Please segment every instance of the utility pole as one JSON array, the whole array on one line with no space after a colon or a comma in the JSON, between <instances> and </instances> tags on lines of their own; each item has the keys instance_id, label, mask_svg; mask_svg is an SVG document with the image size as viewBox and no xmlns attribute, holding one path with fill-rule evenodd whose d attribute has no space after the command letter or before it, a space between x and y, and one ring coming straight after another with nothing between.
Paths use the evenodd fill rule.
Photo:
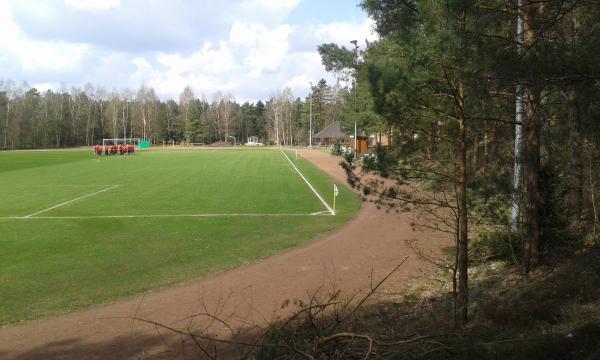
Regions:
<instances>
[{"instance_id":1,"label":"utility pole","mask_svg":"<svg viewBox=\"0 0 600 360\"><path fill-rule=\"evenodd\" d=\"M354 45L353 62L354 69L353 80L353 89L354 95L355 105L356 107L357 87L357 80L356 75L357 77L358 57L358 48L359 48L357 40L353 40L349 42ZM354 133L354 148L355 154L354 158L356 159L358 156L358 151L357 128L357 123L355 120Z\"/></svg>"},{"instance_id":2,"label":"utility pole","mask_svg":"<svg viewBox=\"0 0 600 360\"><path fill-rule=\"evenodd\" d=\"M357 133L357 122L355 122L354 131L354 140L355 160L358 156L358 150Z\"/></svg>"},{"instance_id":3,"label":"utility pole","mask_svg":"<svg viewBox=\"0 0 600 360\"><path fill-rule=\"evenodd\" d=\"M312 99L313 95L312 90L312 82L309 82L310 88L310 98L309 117L309 148L313 149L311 148L313 147L312 142L313 131L312 124Z\"/></svg>"},{"instance_id":4,"label":"utility pole","mask_svg":"<svg viewBox=\"0 0 600 360\"><path fill-rule=\"evenodd\" d=\"M522 128L524 107L523 96L523 86L520 79L518 79L516 90L516 101L515 108L516 112L515 119L516 123L515 128L514 159L513 184L512 204L510 225L511 231L516 232L519 228L521 190L522 166L521 156L522 148ZM523 48L522 44L524 40L523 23L522 10L523 4L523 0L517 0L517 32L516 37L519 57L523 55Z\"/></svg>"}]
</instances>

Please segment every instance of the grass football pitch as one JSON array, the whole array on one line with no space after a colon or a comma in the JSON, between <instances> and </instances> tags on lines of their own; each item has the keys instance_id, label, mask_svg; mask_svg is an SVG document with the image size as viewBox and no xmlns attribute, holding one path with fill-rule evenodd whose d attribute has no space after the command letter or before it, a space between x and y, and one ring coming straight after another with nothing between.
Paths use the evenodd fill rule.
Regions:
<instances>
[{"instance_id":1,"label":"grass football pitch","mask_svg":"<svg viewBox=\"0 0 600 360\"><path fill-rule=\"evenodd\" d=\"M242 264L294 246L334 229L351 218L360 205L360 200L339 182L340 195L337 199L336 216L331 216L326 206L298 173L302 174L328 206L332 206L334 180L315 168L306 160L287 151L288 159L278 150L239 150L152 151L129 156L95 157L88 151L0 152L0 290L0 325L62 313L121 298Z\"/></svg>"}]
</instances>

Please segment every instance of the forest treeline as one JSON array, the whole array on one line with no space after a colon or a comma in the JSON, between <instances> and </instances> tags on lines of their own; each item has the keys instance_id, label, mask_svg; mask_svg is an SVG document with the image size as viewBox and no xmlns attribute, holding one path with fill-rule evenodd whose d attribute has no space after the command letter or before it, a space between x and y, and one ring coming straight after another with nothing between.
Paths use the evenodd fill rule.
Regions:
<instances>
[{"instance_id":1,"label":"forest treeline","mask_svg":"<svg viewBox=\"0 0 600 360\"><path fill-rule=\"evenodd\" d=\"M150 140L153 144L160 144L164 141L180 144L209 144L217 142L244 143L249 136L257 136L261 142L286 145L308 145L309 125L309 116L312 107L313 130L317 132L338 119L349 88L338 85L330 86L324 79L313 85L309 94L305 99L295 98L289 88L276 92L266 101L238 103L233 96L217 92L209 101L205 96L197 97L190 86L183 89L178 99L161 100L152 87L142 86L136 91L124 90L108 92L104 89L87 84L82 88L40 91L24 83L16 84L10 80L0 80L0 149L30 149L87 146L101 143L103 138L141 138Z\"/></svg>"},{"instance_id":2,"label":"forest treeline","mask_svg":"<svg viewBox=\"0 0 600 360\"><path fill-rule=\"evenodd\" d=\"M345 165L351 183L380 204L404 210L418 208L421 217L420 226L449 234L457 241L454 261L438 263L452 274L456 319L463 323L469 319L469 266L479 259L503 258L521 264L525 273L556 257L600 241L598 190L600 171L600 2L571 0L508 0L482 1L450 0L363 0L360 5L374 21L379 38L362 49L355 40L350 47L331 43L318 47L326 70L350 79L353 85L346 99L343 119L347 128L357 121L359 129L389 130L395 139L390 147L377 150L377 161L372 156L357 162L351 155ZM394 185L368 180L363 171L376 173L394 180Z\"/></svg>"}]
</instances>

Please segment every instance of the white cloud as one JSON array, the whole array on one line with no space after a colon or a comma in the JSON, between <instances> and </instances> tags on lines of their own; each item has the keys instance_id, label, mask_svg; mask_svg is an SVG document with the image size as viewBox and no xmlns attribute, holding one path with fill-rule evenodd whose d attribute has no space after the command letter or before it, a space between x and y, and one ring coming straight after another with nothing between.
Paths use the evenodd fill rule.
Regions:
<instances>
[{"instance_id":1,"label":"white cloud","mask_svg":"<svg viewBox=\"0 0 600 360\"><path fill-rule=\"evenodd\" d=\"M293 29L289 24L280 25L270 30L266 27L258 24L235 21L232 26L230 33L229 40L233 45L245 48L249 50L244 60L244 65L250 66L251 76L256 77L260 75L264 70L277 70L290 48L288 38Z\"/></svg>"},{"instance_id":2,"label":"white cloud","mask_svg":"<svg viewBox=\"0 0 600 360\"><path fill-rule=\"evenodd\" d=\"M333 74L329 74L324 71L319 54L315 51L295 52L290 54L284 61L285 66L281 73L292 75L281 79L280 87L290 87L293 93L297 95L309 93L310 88L309 82L316 84L320 79L325 78L329 84L336 83Z\"/></svg>"},{"instance_id":3,"label":"white cloud","mask_svg":"<svg viewBox=\"0 0 600 360\"><path fill-rule=\"evenodd\" d=\"M59 83L51 83L46 82L42 83L36 83L31 86L35 88L41 93L43 93L47 91L48 90L54 90L58 88L60 88L61 84Z\"/></svg>"},{"instance_id":4,"label":"white cloud","mask_svg":"<svg viewBox=\"0 0 600 360\"><path fill-rule=\"evenodd\" d=\"M270 0L246 0L244 2L245 6L256 8L260 8L263 10L274 12L281 12L288 13L297 7L301 0L280 0L276 1Z\"/></svg>"},{"instance_id":5,"label":"white cloud","mask_svg":"<svg viewBox=\"0 0 600 360\"><path fill-rule=\"evenodd\" d=\"M197 49L198 45L205 41L214 41L215 36L220 36L223 28L228 26L233 16L232 11L238 7L209 0L130 0L119 2L112 0L95 0L91 2L81 2L73 3L74 7L67 5L64 0L0 0L11 5L14 20L28 38L43 41L53 41L59 39L66 42L87 43L101 47L106 50L130 52L167 51L174 52L179 51L188 52Z\"/></svg>"},{"instance_id":6,"label":"white cloud","mask_svg":"<svg viewBox=\"0 0 600 360\"><path fill-rule=\"evenodd\" d=\"M375 41L378 37L374 31L374 23L369 17L360 23L348 22L336 22L325 24L320 24L314 27L313 37L323 43L327 43L332 42L347 46L351 40L357 40L360 44L364 44L366 39L370 41Z\"/></svg>"},{"instance_id":7,"label":"white cloud","mask_svg":"<svg viewBox=\"0 0 600 360\"><path fill-rule=\"evenodd\" d=\"M65 5L70 8L75 10L90 11L103 11L120 8L120 0L64 0Z\"/></svg>"},{"instance_id":8,"label":"white cloud","mask_svg":"<svg viewBox=\"0 0 600 360\"><path fill-rule=\"evenodd\" d=\"M270 25L279 24L300 4L300 0L242 0L233 12L235 18L239 19L243 18L246 21L250 21Z\"/></svg>"},{"instance_id":9,"label":"white cloud","mask_svg":"<svg viewBox=\"0 0 600 360\"><path fill-rule=\"evenodd\" d=\"M168 53L161 53L157 55L158 62L168 68L167 72L187 73L202 72L206 72L214 74L226 73L236 69L236 59L227 42L221 41L218 45L208 42L200 50L195 52L188 56L185 56L179 53L172 54Z\"/></svg>"},{"instance_id":10,"label":"white cloud","mask_svg":"<svg viewBox=\"0 0 600 360\"><path fill-rule=\"evenodd\" d=\"M192 86L197 93L234 90L236 85L230 80L239 70L240 65L227 41L218 44L206 43L201 49L187 56L178 53L174 54L162 53L157 55L156 60L165 69L161 71L152 70L152 76L148 79L148 83L156 88L157 92L174 97L188 85Z\"/></svg>"},{"instance_id":11,"label":"white cloud","mask_svg":"<svg viewBox=\"0 0 600 360\"><path fill-rule=\"evenodd\" d=\"M310 86L309 83L314 80L314 79L305 74L300 74L302 75L297 75L293 77L285 83L284 87L288 87L293 90L296 89L309 90Z\"/></svg>"},{"instance_id":12,"label":"white cloud","mask_svg":"<svg viewBox=\"0 0 600 360\"><path fill-rule=\"evenodd\" d=\"M15 53L21 62L21 67L24 72L59 72L76 70L81 68L83 62L90 50L88 46L84 45L71 44L58 42L54 43L32 42L24 42Z\"/></svg>"},{"instance_id":13,"label":"white cloud","mask_svg":"<svg viewBox=\"0 0 600 360\"><path fill-rule=\"evenodd\" d=\"M248 47L256 45L262 35L268 31L267 27L259 24L253 23L245 23L237 20L233 22L229 35L229 40L232 45L237 46Z\"/></svg>"},{"instance_id":14,"label":"white cloud","mask_svg":"<svg viewBox=\"0 0 600 360\"><path fill-rule=\"evenodd\" d=\"M20 71L26 73L42 73L72 71L81 68L83 61L88 57L92 50L89 45L69 43L62 41L36 41L27 38L20 29L13 21L11 9L9 3L0 2L0 32L2 35L0 38L0 62L3 66L12 67L14 71Z\"/></svg>"},{"instance_id":15,"label":"white cloud","mask_svg":"<svg viewBox=\"0 0 600 360\"><path fill-rule=\"evenodd\" d=\"M217 92L232 93L241 101L265 99L272 93L287 86L291 88L296 96L304 96L308 91L310 81L315 83L323 77L330 83L335 81L334 76L325 72L316 48L320 43L333 42L348 46L350 40L376 39L371 30L373 22L350 20L346 22L290 24L284 19L299 5L300 0L241 0L228 2L228 6L215 4L215 8L208 6L208 0L194 0L206 4L206 8L181 0L172 0L168 3L133 0L121 2L113 0L48 0L39 6L29 0L21 0L12 2L0 0L0 79L11 78L18 82L26 80L45 88L58 83L80 86L87 82L107 88L137 88L143 85L152 86L162 98L176 98L186 85L191 85L198 96ZM142 22L126 20L130 14L145 5L152 11ZM67 29L60 26L66 15L60 11L72 14L74 27ZM106 38L96 35L77 36L77 31L85 22L84 32L93 34L113 31ZM30 29L35 29L35 34L44 33L47 27L58 30L51 36L33 36ZM64 4L70 9L90 11L112 10L96 14L76 13L66 10ZM194 27L202 18L213 24L206 28ZM184 5L191 6L189 16L182 16ZM164 8L164 22L158 16L160 8ZM177 19L181 19L181 27L172 25ZM162 28L178 28L166 34ZM102 17L102 27L93 21ZM42 23L48 16L55 19L47 23ZM29 19L29 7L35 15ZM114 41L121 41L119 46L111 45Z\"/></svg>"},{"instance_id":16,"label":"white cloud","mask_svg":"<svg viewBox=\"0 0 600 360\"><path fill-rule=\"evenodd\" d=\"M138 67L138 70L142 70L146 69L151 68L151 66L147 60L145 58L141 57L135 57L131 62Z\"/></svg>"},{"instance_id":17,"label":"white cloud","mask_svg":"<svg viewBox=\"0 0 600 360\"><path fill-rule=\"evenodd\" d=\"M160 76L160 72L154 69L150 63L143 57L136 57L130 61L137 67L136 71L132 75L132 80L135 87L140 87L144 85L148 82L148 79L156 78Z\"/></svg>"}]
</instances>

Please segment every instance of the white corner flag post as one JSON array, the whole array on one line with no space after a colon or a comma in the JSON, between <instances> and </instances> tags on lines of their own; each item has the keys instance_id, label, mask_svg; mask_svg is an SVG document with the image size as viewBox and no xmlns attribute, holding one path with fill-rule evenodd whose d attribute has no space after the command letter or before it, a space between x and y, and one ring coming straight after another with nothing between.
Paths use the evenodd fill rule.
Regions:
<instances>
[{"instance_id":1,"label":"white corner flag post","mask_svg":"<svg viewBox=\"0 0 600 360\"><path fill-rule=\"evenodd\" d=\"M333 190L334 195L333 200L333 210L335 216L336 208L336 199L339 195L339 190L336 184L334 184L333 186L334 192Z\"/></svg>"}]
</instances>

